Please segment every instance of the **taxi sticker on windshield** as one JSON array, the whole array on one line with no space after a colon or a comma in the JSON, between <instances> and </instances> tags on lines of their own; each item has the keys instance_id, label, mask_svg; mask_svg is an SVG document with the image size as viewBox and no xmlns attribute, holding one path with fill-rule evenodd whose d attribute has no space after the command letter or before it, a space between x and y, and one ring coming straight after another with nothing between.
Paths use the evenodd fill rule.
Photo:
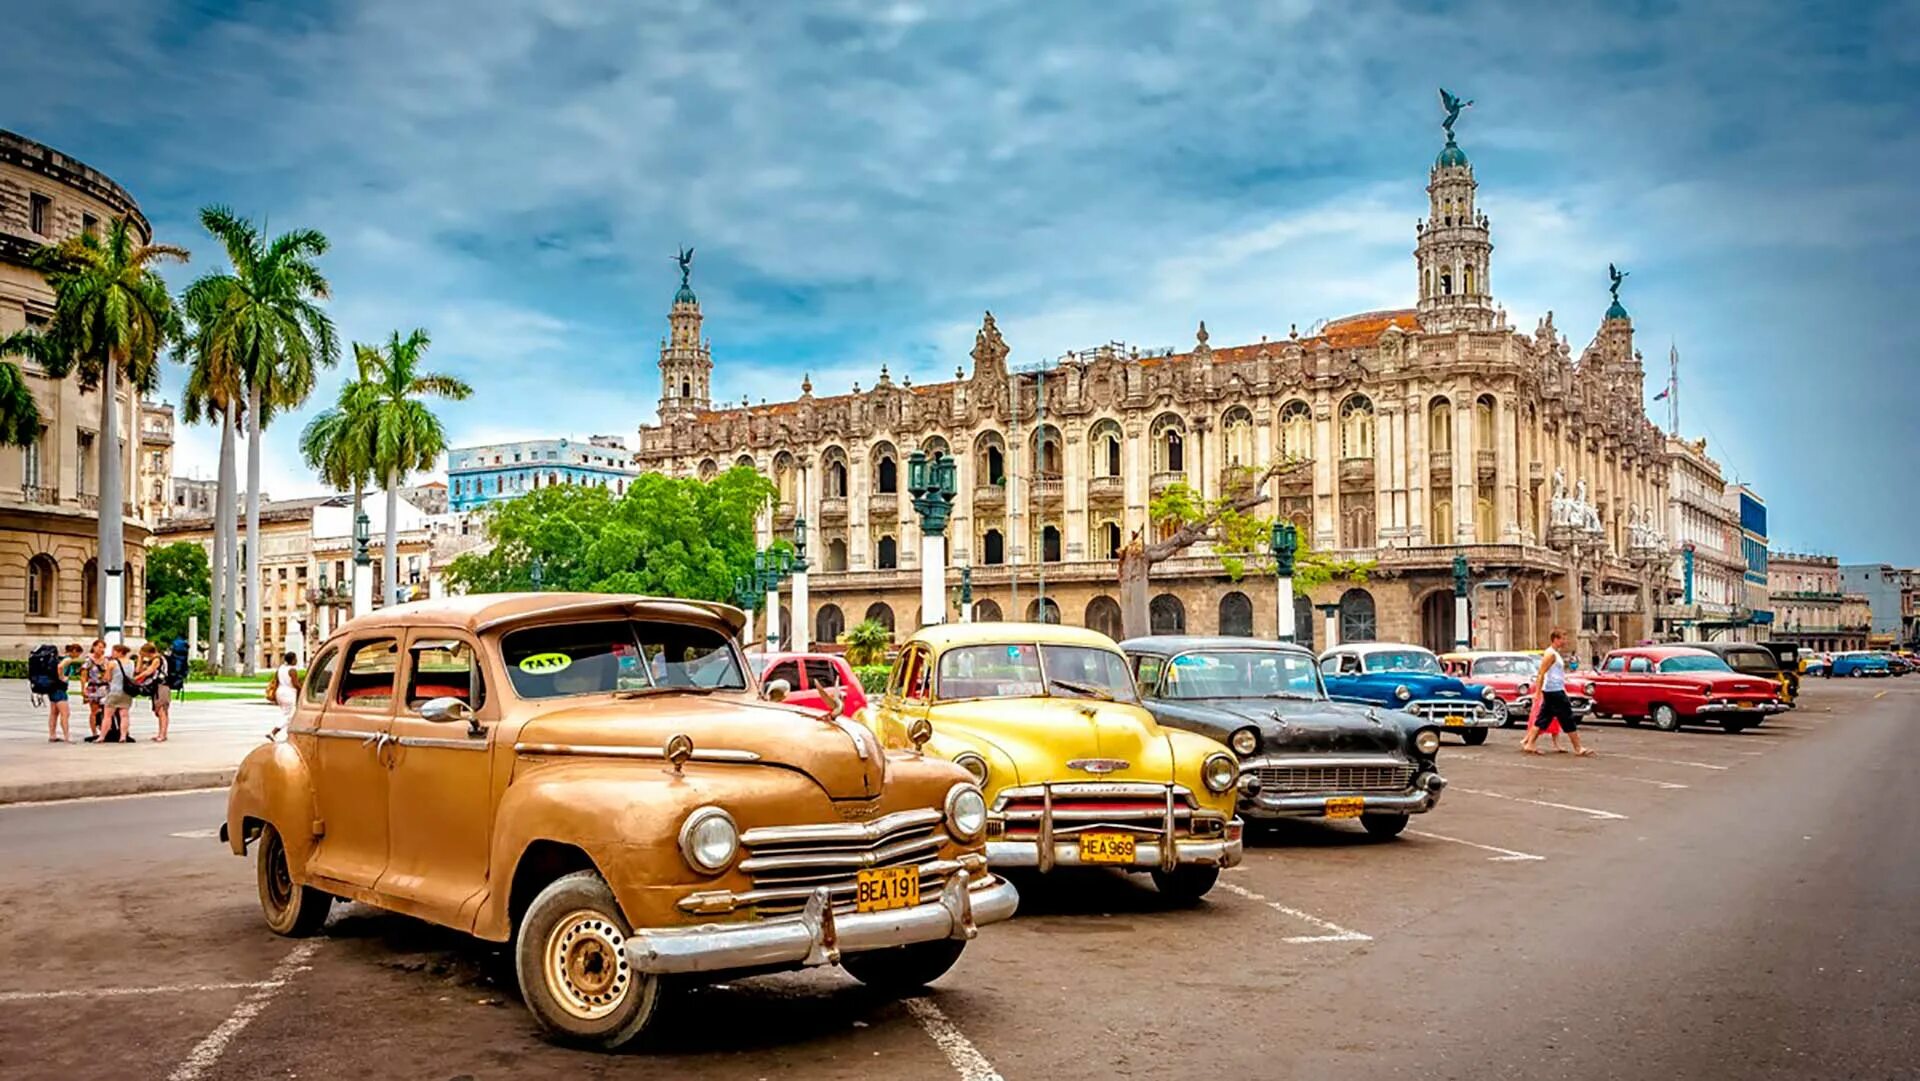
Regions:
<instances>
[{"instance_id":1,"label":"taxi sticker on windshield","mask_svg":"<svg viewBox=\"0 0 1920 1081\"><path fill-rule=\"evenodd\" d=\"M519 662L518 667L522 672L535 675L555 674L569 668L573 659L565 654L556 652L549 652L530 655Z\"/></svg>"}]
</instances>

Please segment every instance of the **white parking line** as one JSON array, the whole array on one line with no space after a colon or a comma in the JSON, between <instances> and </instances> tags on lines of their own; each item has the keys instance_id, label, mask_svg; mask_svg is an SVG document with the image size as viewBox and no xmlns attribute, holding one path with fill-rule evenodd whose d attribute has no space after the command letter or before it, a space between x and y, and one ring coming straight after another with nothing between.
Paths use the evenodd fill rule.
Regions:
<instances>
[{"instance_id":1,"label":"white parking line","mask_svg":"<svg viewBox=\"0 0 1920 1081\"><path fill-rule=\"evenodd\" d=\"M312 940L298 944L275 966L268 978L243 1000L223 1022L198 1043L168 1076L168 1081L197 1081L210 1068L216 1064L228 1043L237 1035L267 1006L278 990L285 986L319 948L319 940Z\"/></svg>"},{"instance_id":2,"label":"white parking line","mask_svg":"<svg viewBox=\"0 0 1920 1081\"><path fill-rule=\"evenodd\" d=\"M1274 910L1325 930L1329 934L1306 936L1291 936L1281 940L1290 944L1299 944L1333 942L1357 942L1372 941L1372 936L1347 929L1331 922L1268 899L1261 895L1229 882L1222 882L1216 887L1250 900L1261 903Z\"/></svg>"},{"instance_id":3,"label":"white parking line","mask_svg":"<svg viewBox=\"0 0 1920 1081\"><path fill-rule=\"evenodd\" d=\"M187 839L211 839L219 837L219 830L216 826L206 828L169 833L169 837Z\"/></svg>"},{"instance_id":4,"label":"white parking line","mask_svg":"<svg viewBox=\"0 0 1920 1081\"><path fill-rule=\"evenodd\" d=\"M1449 790L1570 811L1580 813L1600 820L1626 820L1628 816L1615 812L1522 797L1508 795L1491 791L1449 786Z\"/></svg>"},{"instance_id":5,"label":"white parking line","mask_svg":"<svg viewBox=\"0 0 1920 1081\"><path fill-rule=\"evenodd\" d=\"M1604 779L1646 784L1666 790L1679 790L1689 788L1687 784L1644 778L1640 778L1593 770L1584 766L1567 769L1530 762L1517 761L1489 756L1458 756L1470 760L1477 760L1483 757L1492 764L1505 767L1557 773L1563 776L1598 777ZM1572 769L1578 769L1577 775Z\"/></svg>"},{"instance_id":6,"label":"white parking line","mask_svg":"<svg viewBox=\"0 0 1920 1081\"><path fill-rule=\"evenodd\" d=\"M1610 750L1605 753L1607 757L1612 757L1720 771L1724 771L1732 768L1727 765L1713 764L1689 760L1682 760L1652 756L1648 756ZM1738 752L1742 753L1759 754L1766 752Z\"/></svg>"},{"instance_id":7,"label":"white parking line","mask_svg":"<svg viewBox=\"0 0 1920 1081\"><path fill-rule=\"evenodd\" d=\"M1525 853L1448 836L1419 830L1408 829L1404 831L1410 835L1449 842L1495 853L1489 860L1494 862L1543 861L1545 856Z\"/></svg>"},{"instance_id":8,"label":"white parking line","mask_svg":"<svg viewBox=\"0 0 1920 1081\"><path fill-rule=\"evenodd\" d=\"M929 998L905 998L904 1006L940 1049L963 1081L1004 1081L990 1063L940 1009Z\"/></svg>"},{"instance_id":9,"label":"white parking line","mask_svg":"<svg viewBox=\"0 0 1920 1081\"><path fill-rule=\"evenodd\" d=\"M110 997L178 993L195 993L226 990L253 990L268 986L269 981L249 981L245 982L222 982L198 984L181 984L144 987L116 987L44 991L16 991L0 992L0 1003L102 997Z\"/></svg>"}]
</instances>

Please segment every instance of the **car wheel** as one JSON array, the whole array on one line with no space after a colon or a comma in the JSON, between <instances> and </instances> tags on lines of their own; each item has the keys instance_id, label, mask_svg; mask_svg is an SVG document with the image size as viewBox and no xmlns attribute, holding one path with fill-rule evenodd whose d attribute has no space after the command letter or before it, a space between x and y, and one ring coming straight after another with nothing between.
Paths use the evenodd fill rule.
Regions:
<instances>
[{"instance_id":1,"label":"car wheel","mask_svg":"<svg viewBox=\"0 0 1920 1081\"><path fill-rule=\"evenodd\" d=\"M1179 903L1189 903L1199 900L1213 888L1220 874L1220 868L1211 866L1188 865L1176 867L1173 871L1153 870L1151 876L1160 893Z\"/></svg>"},{"instance_id":2,"label":"car wheel","mask_svg":"<svg viewBox=\"0 0 1920 1081\"><path fill-rule=\"evenodd\" d=\"M1362 814L1360 818L1362 826L1371 837L1377 840L1386 840L1398 836L1408 825L1410 816L1395 814Z\"/></svg>"},{"instance_id":3,"label":"car wheel","mask_svg":"<svg viewBox=\"0 0 1920 1081\"><path fill-rule=\"evenodd\" d=\"M1652 721L1656 728L1669 732L1678 730L1680 726L1680 720L1675 710L1670 705L1662 704L1654 707L1652 714Z\"/></svg>"},{"instance_id":4,"label":"car wheel","mask_svg":"<svg viewBox=\"0 0 1920 1081\"><path fill-rule=\"evenodd\" d=\"M1486 727L1464 729L1461 733L1464 743L1469 746L1478 746L1487 742L1489 731Z\"/></svg>"},{"instance_id":5,"label":"car wheel","mask_svg":"<svg viewBox=\"0 0 1920 1081\"><path fill-rule=\"evenodd\" d=\"M846 972L862 983L882 991L904 994L921 988L942 976L959 960L966 943L960 940L946 939L842 955L841 964Z\"/></svg>"},{"instance_id":6,"label":"car wheel","mask_svg":"<svg viewBox=\"0 0 1920 1081\"><path fill-rule=\"evenodd\" d=\"M654 1017L659 995L659 978L632 970L623 949L631 930L606 882L594 871L580 871L559 878L540 892L520 920L515 946L515 970L522 997L535 1019L560 1043L612 1050L637 1037Z\"/></svg>"},{"instance_id":7,"label":"car wheel","mask_svg":"<svg viewBox=\"0 0 1920 1081\"><path fill-rule=\"evenodd\" d=\"M1744 731L1751 726L1750 722L1735 718L1725 718L1719 722L1724 731L1731 734L1737 734Z\"/></svg>"},{"instance_id":8,"label":"car wheel","mask_svg":"<svg viewBox=\"0 0 1920 1081\"><path fill-rule=\"evenodd\" d=\"M1513 726L1516 722L1509 704L1503 700L1497 700L1491 708L1497 725L1503 728Z\"/></svg>"},{"instance_id":9,"label":"car wheel","mask_svg":"<svg viewBox=\"0 0 1920 1081\"><path fill-rule=\"evenodd\" d=\"M333 899L332 894L295 883L292 878L284 845L276 828L269 824L264 827L257 842L256 865L259 895L266 923L274 933L288 937L308 937L319 931L326 921Z\"/></svg>"}]
</instances>

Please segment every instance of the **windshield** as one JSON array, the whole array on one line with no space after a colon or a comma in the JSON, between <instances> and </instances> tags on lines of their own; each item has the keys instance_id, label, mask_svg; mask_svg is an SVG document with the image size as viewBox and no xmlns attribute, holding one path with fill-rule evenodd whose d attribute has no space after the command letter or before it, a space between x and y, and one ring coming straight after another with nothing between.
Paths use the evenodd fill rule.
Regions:
<instances>
[{"instance_id":1,"label":"windshield","mask_svg":"<svg viewBox=\"0 0 1920 1081\"><path fill-rule=\"evenodd\" d=\"M502 640L503 661L516 694L525 700L661 688L745 690L747 683L731 640L713 628L662 621L604 620L547 625L508 633Z\"/></svg>"},{"instance_id":2,"label":"windshield","mask_svg":"<svg viewBox=\"0 0 1920 1081\"><path fill-rule=\"evenodd\" d=\"M1317 700L1325 697L1312 656L1272 650L1219 650L1180 654L1171 660L1164 674L1162 697L1179 699L1284 697Z\"/></svg>"},{"instance_id":3,"label":"windshield","mask_svg":"<svg viewBox=\"0 0 1920 1081\"><path fill-rule=\"evenodd\" d=\"M1712 655L1688 655L1668 658L1660 663L1659 671L1663 673L1698 672L1722 672L1732 670L1720 657Z\"/></svg>"},{"instance_id":4,"label":"windshield","mask_svg":"<svg viewBox=\"0 0 1920 1081\"><path fill-rule=\"evenodd\" d=\"M1413 649L1399 650L1386 650L1369 653L1364 658L1365 669L1370 672L1396 672L1403 671L1440 674L1441 670L1437 657L1429 651Z\"/></svg>"},{"instance_id":5,"label":"windshield","mask_svg":"<svg viewBox=\"0 0 1920 1081\"><path fill-rule=\"evenodd\" d=\"M1539 659L1522 656L1481 657L1473 663L1472 674L1481 676L1498 675L1517 675L1530 676L1537 672L1540 663Z\"/></svg>"},{"instance_id":6,"label":"windshield","mask_svg":"<svg viewBox=\"0 0 1920 1081\"><path fill-rule=\"evenodd\" d=\"M1742 672L1771 674L1777 671L1779 666L1772 653L1762 650L1733 650L1727 656L1727 660L1731 667Z\"/></svg>"},{"instance_id":7,"label":"windshield","mask_svg":"<svg viewBox=\"0 0 1920 1081\"><path fill-rule=\"evenodd\" d=\"M937 697L943 700L1056 695L1132 702L1137 700L1132 679L1121 653L1090 646L1018 644L960 646L946 651L939 660Z\"/></svg>"}]
</instances>

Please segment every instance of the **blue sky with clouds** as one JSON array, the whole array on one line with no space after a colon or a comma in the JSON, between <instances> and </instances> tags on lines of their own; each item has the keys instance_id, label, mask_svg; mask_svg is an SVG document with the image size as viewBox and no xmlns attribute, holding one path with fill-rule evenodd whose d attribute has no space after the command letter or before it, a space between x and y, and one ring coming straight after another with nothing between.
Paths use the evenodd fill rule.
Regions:
<instances>
[{"instance_id":1,"label":"blue sky with clouds","mask_svg":"<svg viewBox=\"0 0 1920 1081\"><path fill-rule=\"evenodd\" d=\"M0 122L102 168L132 189L163 239L192 247L200 271L217 257L194 221L204 202L326 231L341 331L362 340L421 324L434 333L433 361L480 388L444 414L457 441L631 430L651 420L676 244L697 245L696 283L716 350L716 397L790 397L808 370L821 394L872 381L881 364L924 381L963 362L982 308L995 310L1018 362L1118 339L1145 346L1188 345L1201 318L1221 346L1355 311L1411 304L1413 228L1439 135L1436 84L1478 101L1458 126L1493 224L1495 297L1526 331L1549 308L1581 347L1606 305L1606 263L1632 270L1624 296L1655 374L1676 340L1683 362L1683 427L1769 500L1775 545L1920 564L1912 486L1920 371L1898 319L1919 309L1920 8L1913 4L1269 2L1025 3L378 0L280 4L242 0L65 0L12 12ZM278 496L313 490L292 452L300 417L268 432L267 489ZM183 432L181 469L212 475L213 438Z\"/></svg>"}]
</instances>

